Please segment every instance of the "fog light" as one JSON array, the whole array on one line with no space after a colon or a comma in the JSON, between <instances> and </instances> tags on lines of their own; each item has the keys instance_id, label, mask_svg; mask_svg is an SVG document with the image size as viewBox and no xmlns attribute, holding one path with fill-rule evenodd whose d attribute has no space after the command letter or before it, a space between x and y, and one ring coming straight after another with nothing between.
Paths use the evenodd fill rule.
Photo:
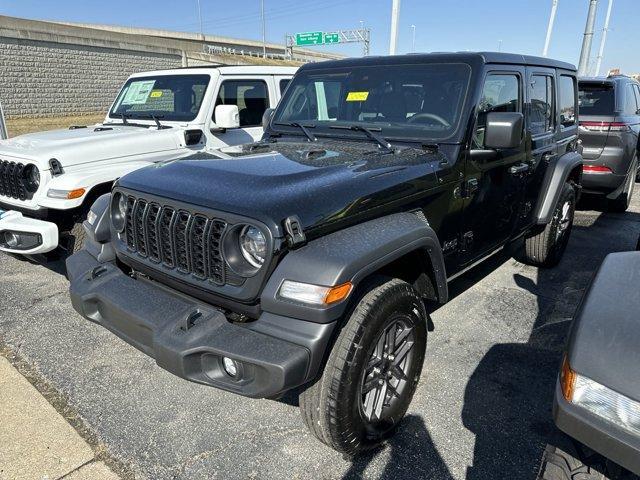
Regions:
<instances>
[{"instance_id":1,"label":"fog light","mask_svg":"<svg viewBox=\"0 0 640 480\"><path fill-rule=\"evenodd\" d=\"M225 372L230 376L235 378L237 376L238 372L238 365L236 361L232 359L227 357L223 357L223 364Z\"/></svg>"},{"instance_id":2,"label":"fog light","mask_svg":"<svg viewBox=\"0 0 640 480\"><path fill-rule=\"evenodd\" d=\"M20 242L18 235L13 232L6 231L5 233L4 231L4 243L10 248L15 248L19 246Z\"/></svg>"}]
</instances>

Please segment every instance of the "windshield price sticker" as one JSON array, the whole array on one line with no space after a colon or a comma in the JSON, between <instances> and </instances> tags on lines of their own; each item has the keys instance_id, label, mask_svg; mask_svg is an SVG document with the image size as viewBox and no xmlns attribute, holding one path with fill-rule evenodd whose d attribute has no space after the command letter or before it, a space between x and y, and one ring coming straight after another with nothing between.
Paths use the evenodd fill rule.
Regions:
<instances>
[{"instance_id":1,"label":"windshield price sticker","mask_svg":"<svg viewBox=\"0 0 640 480\"><path fill-rule=\"evenodd\" d=\"M146 80L144 81L135 81L131 83L122 101L122 105L128 105L145 104L152 90L156 80Z\"/></svg>"},{"instance_id":2,"label":"windshield price sticker","mask_svg":"<svg viewBox=\"0 0 640 480\"><path fill-rule=\"evenodd\" d=\"M367 100L369 94L368 90L364 92L349 92L346 99L347 102L363 102Z\"/></svg>"}]
</instances>

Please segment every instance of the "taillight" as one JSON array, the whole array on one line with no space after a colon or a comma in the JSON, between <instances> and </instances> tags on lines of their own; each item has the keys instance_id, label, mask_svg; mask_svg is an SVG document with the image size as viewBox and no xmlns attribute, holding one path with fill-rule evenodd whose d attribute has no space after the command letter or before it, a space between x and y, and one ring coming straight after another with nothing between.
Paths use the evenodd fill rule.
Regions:
<instances>
[{"instance_id":1,"label":"taillight","mask_svg":"<svg viewBox=\"0 0 640 480\"><path fill-rule=\"evenodd\" d=\"M596 131L603 132L616 131L620 132L623 131L627 131L631 128L629 125L623 122L608 122L586 121L581 121L579 124L580 127L588 131Z\"/></svg>"},{"instance_id":2,"label":"taillight","mask_svg":"<svg viewBox=\"0 0 640 480\"><path fill-rule=\"evenodd\" d=\"M605 166L591 165L583 165L582 169L584 173L612 173L612 171L609 167Z\"/></svg>"}]
</instances>

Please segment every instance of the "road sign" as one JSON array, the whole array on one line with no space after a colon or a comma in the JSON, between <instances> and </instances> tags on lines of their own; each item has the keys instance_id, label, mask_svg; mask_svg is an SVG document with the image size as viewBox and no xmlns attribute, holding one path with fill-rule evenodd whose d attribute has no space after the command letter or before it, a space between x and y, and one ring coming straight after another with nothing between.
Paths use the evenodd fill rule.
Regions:
<instances>
[{"instance_id":1,"label":"road sign","mask_svg":"<svg viewBox=\"0 0 640 480\"><path fill-rule=\"evenodd\" d=\"M304 33L297 33L295 36L295 41L297 46L314 45L318 45L323 44L323 32L306 32Z\"/></svg>"},{"instance_id":2,"label":"road sign","mask_svg":"<svg viewBox=\"0 0 640 480\"><path fill-rule=\"evenodd\" d=\"M325 44L336 43L340 43L340 38L338 33L334 32L335 33L324 33L324 42Z\"/></svg>"}]
</instances>

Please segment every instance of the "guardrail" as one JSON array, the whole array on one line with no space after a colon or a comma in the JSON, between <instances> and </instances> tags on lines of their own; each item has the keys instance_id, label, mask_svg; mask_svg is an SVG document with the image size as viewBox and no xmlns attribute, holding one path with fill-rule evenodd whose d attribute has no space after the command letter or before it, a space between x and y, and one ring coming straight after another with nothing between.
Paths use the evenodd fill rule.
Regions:
<instances>
[{"instance_id":1,"label":"guardrail","mask_svg":"<svg viewBox=\"0 0 640 480\"><path fill-rule=\"evenodd\" d=\"M276 60L280 60L297 61L306 63L312 61L309 57L294 54L290 55L283 53L273 53L267 52L265 57L262 51L258 52L258 51L239 49L214 45L203 45L203 52L212 55L219 54L228 55L232 55L255 58L264 58Z\"/></svg>"}]
</instances>

